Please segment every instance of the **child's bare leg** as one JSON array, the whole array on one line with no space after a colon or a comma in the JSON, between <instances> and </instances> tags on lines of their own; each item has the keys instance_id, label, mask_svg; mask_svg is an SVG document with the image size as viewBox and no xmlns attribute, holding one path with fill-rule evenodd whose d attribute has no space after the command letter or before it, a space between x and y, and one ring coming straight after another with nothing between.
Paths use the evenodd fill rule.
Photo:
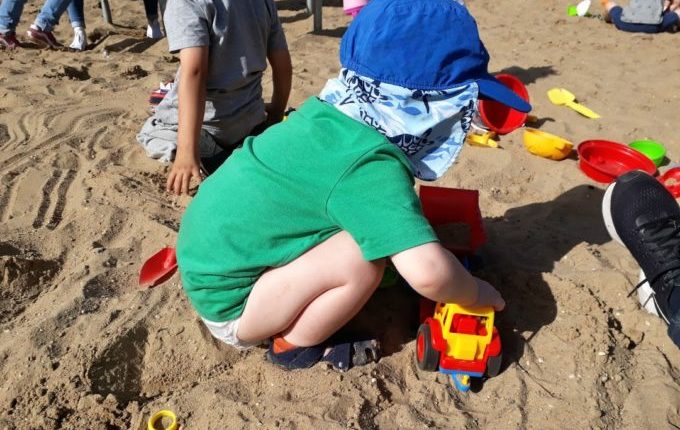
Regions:
<instances>
[{"instance_id":1,"label":"child's bare leg","mask_svg":"<svg viewBox=\"0 0 680 430\"><path fill-rule=\"evenodd\" d=\"M612 9L612 8L617 6L617 3L613 2L615 1L607 0L600 0L600 2L605 12L607 12Z\"/></svg>"},{"instance_id":2,"label":"child's bare leg","mask_svg":"<svg viewBox=\"0 0 680 430\"><path fill-rule=\"evenodd\" d=\"M287 265L269 270L258 279L249 297L239 324L237 336L244 341L257 341L282 333L286 341L297 346L310 346L320 344L343 326L360 310L375 290L381 279L385 265L384 259L371 262L364 260L359 247L349 234L343 231L311 249Z\"/></svg>"}]
</instances>

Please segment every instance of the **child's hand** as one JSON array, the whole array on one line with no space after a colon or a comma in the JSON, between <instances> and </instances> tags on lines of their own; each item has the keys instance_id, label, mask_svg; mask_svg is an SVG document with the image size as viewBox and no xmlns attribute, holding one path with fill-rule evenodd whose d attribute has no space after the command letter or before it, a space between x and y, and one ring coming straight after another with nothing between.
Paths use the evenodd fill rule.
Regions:
<instances>
[{"instance_id":1,"label":"child's hand","mask_svg":"<svg viewBox=\"0 0 680 430\"><path fill-rule=\"evenodd\" d=\"M200 164L196 156L192 154L188 155L178 152L177 156L173 164L167 180L166 187L167 191L177 195L184 194L188 194L189 189L192 177L196 179L200 185L202 178Z\"/></svg>"},{"instance_id":2,"label":"child's hand","mask_svg":"<svg viewBox=\"0 0 680 430\"><path fill-rule=\"evenodd\" d=\"M480 307L491 306L497 311L502 311L505 306L505 302L500 294L492 285L485 281L474 276L474 279L478 288L477 302L469 307Z\"/></svg>"},{"instance_id":3,"label":"child's hand","mask_svg":"<svg viewBox=\"0 0 680 430\"><path fill-rule=\"evenodd\" d=\"M279 123L283 120L284 112L281 108L276 108L270 103L265 103L265 110L267 115L266 120L266 126L268 127L275 124Z\"/></svg>"}]
</instances>

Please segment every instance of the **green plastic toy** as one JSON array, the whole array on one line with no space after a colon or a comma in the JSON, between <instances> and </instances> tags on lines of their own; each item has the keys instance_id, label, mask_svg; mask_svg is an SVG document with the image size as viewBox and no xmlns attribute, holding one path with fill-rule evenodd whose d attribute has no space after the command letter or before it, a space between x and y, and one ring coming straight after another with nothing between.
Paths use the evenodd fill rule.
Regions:
<instances>
[{"instance_id":1,"label":"green plastic toy","mask_svg":"<svg viewBox=\"0 0 680 430\"><path fill-rule=\"evenodd\" d=\"M656 166L660 166L664 159L666 152L666 148L660 143L656 141L648 139L643 140L637 140L630 143L629 146L634 149L643 154L653 161Z\"/></svg>"}]
</instances>

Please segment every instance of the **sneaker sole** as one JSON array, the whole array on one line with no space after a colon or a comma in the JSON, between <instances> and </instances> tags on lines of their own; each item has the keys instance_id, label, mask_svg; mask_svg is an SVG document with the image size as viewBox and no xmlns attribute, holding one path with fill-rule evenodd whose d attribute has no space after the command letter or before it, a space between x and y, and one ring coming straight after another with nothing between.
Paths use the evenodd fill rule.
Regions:
<instances>
[{"instance_id":1,"label":"sneaker sole","mask_svg":"<svg viewBox=\"0 0 680 430\"><path fill-rule=\"evenodd\" d=\"M621 245L625 247L614 225L611 213L611 199L616 182L612 182L607 188L604 195L602 203L602 213L605 226L610 237ZM668 324L669 322L662 314L656 301L653 290L648 282L646 282L637 290L639 303L647 312L660 317ZM640 281L647 277L642 270L640 270L641 276ZM651 297L651 303L650 303L650 295Z\"/></svg>"},{"instance_id":2,"label":"sneaker sole","mask_svg":"<svg viewBox=\"0 0 680 430\"><path fill-rule=\"evenodd\" d=\"M602 213L605 226L610 237L621 245L624 246L623 242L620 237L616 231L611 214L611 199L614 188L617 184L613 181L607 188L604 195L602 203Z\"/></svg>"}]
</instances>

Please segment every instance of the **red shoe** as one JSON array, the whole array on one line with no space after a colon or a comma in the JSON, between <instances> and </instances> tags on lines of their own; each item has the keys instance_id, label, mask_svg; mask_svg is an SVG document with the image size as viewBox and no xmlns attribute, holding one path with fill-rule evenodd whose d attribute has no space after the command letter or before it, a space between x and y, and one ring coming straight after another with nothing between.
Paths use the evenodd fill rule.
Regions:
<instances>
[{"instance_id":1,"label":"red shoe","mask_svg":"<svg viewBox=\"0 0 680 430\"><path fill-rule=\"evenodd\" d=\"M41 45L54 49L58 49L63 46L57 41L51 31L44 31L39 28L32 25L27 32L27 36L34 41Z\"/></svg>"},{"instance_id":2,"label":"red shoe","mask_svg":"<svg viewBox=\"0 0 680 430\"><path fill-rule=\"evenodd\" d=\"M9 32L4 34L0 34L0 48L8 50L12 50L17 48L21 46L21 45L17 39L14 32Z\"/></svg>"}]
</instances>

